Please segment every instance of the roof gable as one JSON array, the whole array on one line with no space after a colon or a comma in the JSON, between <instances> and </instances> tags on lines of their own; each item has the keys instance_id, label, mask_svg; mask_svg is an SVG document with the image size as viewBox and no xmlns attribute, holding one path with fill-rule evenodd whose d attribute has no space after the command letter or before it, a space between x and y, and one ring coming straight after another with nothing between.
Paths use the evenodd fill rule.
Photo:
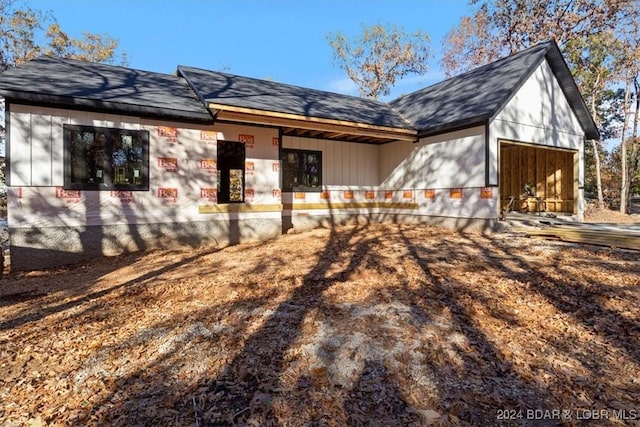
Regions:
<instances>
[{"instance_id":1,"label":"roof gable","mask_svg":"<svg viewBox=\"0 0 640 427\"><path fill-rule=\"evenodd\" d=\"M600 134L594 121L589 109L586 105L572 75L570 70L561 53L556 43L552 41L551 45L546 54L546 58L562 90L578 119L584 131L587 139L600 140Z\"/></svg>"},{"instance_id":2,"label":"roof gable","mask_svg":"<svg viewBox=\"0 0 640 427\"><path fill-rule=\"evenodd\" d=\"M151 72L109 65L43 55L35 59L6 71L0 74L0 94L16 101L22 101L74 108L86 108L134 114L166 117L202 121L212 121L209 112L199 101L182 78L172 75Z\"/></svg>"},{"instance_id":3,"label":"roof gable","mask_svg":"<svg viewBox=\"0 0 640 427\"><path fill-rule=\"evenodd\" d=\"M487 122L495 117L543 61L547 59L568 101L579 120L587 138L596 139L600 136L556 43L552 41L537 45L518 53L491 63L391 101L390 105L397 110L419 130L421 135L435 134L458 128Z\"/></svg>"},{"instance_id":4,"label":"roof gable","mask_svg":"<svg viewBox=\"0 0 640 427\"><path fill-rule=\"evenodd\" d=\"M214 104L311 117L406 129L412 129L411 124L389 105L380 101L311 89L270 81L257 79L179 65L177 72L187 80L200 99L205 105Z\"/></svg>"}]
</instances>

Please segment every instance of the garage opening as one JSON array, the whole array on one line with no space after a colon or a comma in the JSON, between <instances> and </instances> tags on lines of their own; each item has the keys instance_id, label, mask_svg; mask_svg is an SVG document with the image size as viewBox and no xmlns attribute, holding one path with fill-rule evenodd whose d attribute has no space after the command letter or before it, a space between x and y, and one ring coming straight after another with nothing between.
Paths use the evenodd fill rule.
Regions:
<instances>
[{"instance_id":1,"label":"garage opening","mask_svg":"<svg viewBox=\"0 0 640 427\"><path fill-rule=\"evenodd\" d=\"M578 175L578 153L575 151L536 146L512 142L500 141L500 188L501 210L508 209L523 212L548 212L572 214L577 213Z\"/></svg>"}]
</instances>

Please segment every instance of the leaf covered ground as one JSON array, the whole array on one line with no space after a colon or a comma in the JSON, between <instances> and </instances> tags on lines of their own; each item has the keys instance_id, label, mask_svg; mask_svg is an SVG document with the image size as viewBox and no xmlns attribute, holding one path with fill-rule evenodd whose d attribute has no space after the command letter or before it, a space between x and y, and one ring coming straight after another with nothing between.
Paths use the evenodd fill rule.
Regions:
<instances>
[{"instance_id":1,"label":"leaf covered ground","mask_svg":"<svg viewBox=\"0 0 640 427\"><path fill-rule=\"evenodd\" d=\"M637 252L532 239L506 234L487 236L423 226L363 225L314 230L269 241L231 247L149 252L104 259L63 269L12 274L0 281L0 425L284 425L520 425L524 420L498 418L545 416L544 410L564 410L564 419L542 421L547 424L582 424L575 418L592 410L606 410L610 424L636 422L619 416L640 417L640 260Z\"/></svg>"}]
</instances>

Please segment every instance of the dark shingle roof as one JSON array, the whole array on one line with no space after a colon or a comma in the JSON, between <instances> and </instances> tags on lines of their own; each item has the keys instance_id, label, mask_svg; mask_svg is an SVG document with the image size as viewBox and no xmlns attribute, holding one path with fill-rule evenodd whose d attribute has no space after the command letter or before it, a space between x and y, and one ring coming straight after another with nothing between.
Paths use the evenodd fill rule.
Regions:
<instances>
[{"instance_id":1,"label":"dark shingle roof","mask_svg":"<svg viewBox=\"0 0 640 427\"><path fill-rule=\"evenodd\" d=\"M184 80L177 76L138 70L115 66L61 58L44 55L0 74L0 95L4 96L16 101L26 101L48 105L84 108L125 113L200 121L213 121L207 109L202 105Z\"/></svg>"},{"instance_id":2,"label":"dark shingle roof","mask_svg":"<svg viewBox=\"0 0 640 427\"><path fill-rule=\"evenodd\" d=\"M599 135L596 127L555 42L546 42L502 59L391 101L390 105L398 111L418 129L421 135L434 134L457 128L484 123L494 117L506 104L542 61L546 58L588 138L598 139Z\"/></svg>"},{"instance_id":3,"label":"dark shingle roof","mask_svg":"<svg viewBox=\"0 0 640 427\"><path fill-rule=\"evenodd\" d=\"M378 101L184 66L178 66L177 76L47 56L42 56L0 74L0 95L18 101L72 108L94 109L146 116L155 116L201 122L213 122L206 107L209 102L224 105L310 117L330 119L419 131L422 136L485 123L499 112L546 57L567 99L589 139L599 139L598 131L556 43L552 41L542 44L386 103Z\"/></svg>"},{"instance_id":4,"label":"dark shingle roof","mask_svg":"<svg viewBox=\"0 0 640 427\"><path fill-rule=\"evenodd\" d=\"M270 81L245 77L179 65L177 73L186 79L202 101L231 106L311 117L339 120L375 125L408 129L412 129L411 125L386 103L379 101L306 88Z\"/></svg>"}]
</instances>

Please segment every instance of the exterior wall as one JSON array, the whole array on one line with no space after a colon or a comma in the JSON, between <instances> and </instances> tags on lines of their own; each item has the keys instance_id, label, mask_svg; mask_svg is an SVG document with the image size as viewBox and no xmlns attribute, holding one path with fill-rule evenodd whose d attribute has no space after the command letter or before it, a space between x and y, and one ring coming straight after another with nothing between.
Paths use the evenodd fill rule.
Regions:
<instances>
[{"instance_id":1,"label":"exterior wall","mask_svg":"<svg viewBox=\"0 0 640 427\"><path fill-rule=\"evenodd\" d=\"M283 227L306 228L359 220L441 224L449 227L482 230L490 228L497 217L497 194L484 192L485 160L484 126L473 128L423 139L417 144L398 142L378 146L353 143L316 140L305 138L283 138L283 147L319 150L323 152L323 192L283 193L284 214Z\"/></svg>"},{"instance_id":2,"label":"exterior wall","mask_svg":"<svg viewBox=\"0 0 640 427\"><path fill-rule=\"evenodd\" d=\"M413 147L412 152L400 162L391 173L386 176L381 185L389 187L406 186L419 189L445 189L459 187L483 187L485 165L484 126L480 126L421 139L418 145ZM385 154L395 151L397 146L390 146L385 149ZM394 155L389 153L389 157Z\"/></svg>"},{"instance_id":3,"label":"exterior wall","mask_svg":"<svg viewBox=\"0 0 640 427\"><path fill-rule=\"evenodd\" d=\"M142 118L27 106L12 104L10 108L10 185L8 193L8 223L10 235L12 269L28 269L32 265L53 266L105 254L109 255L161 245L219 243L274 237L281 232L278 131L270 128L228 125L204 126L148 120ZM63 124L87 125L149 131L149 191L63 191ZM202 189L216 188L216 169L207 169L201 160L216 159L217 139L246 140L245 205L217 205L216 200L203 197ZM167 170L158 159L167 157L177 159L177 170Z\"/></svg>"},{"instance_id":4,"label":"exterior wall","mask_svg":"<svg viewBox=\"0 0 640 427\"><path fill-rule=\"evenodd\" d=\"M490 185L498 185L499 145L500 140L510 141L546 147L571 150L577 153L576 157L578 205L577 214L580 219L583 215L584 155L584 132L566 99L548 63L544 61L490 124L490 163L491 167L489 177Z\"/></svg>"},{"instance_id":5,"label":"exterior wall","mask_svg":"<svg viewBox=\"0 0 640 427\"><path fill-rule=\"evenodd\" d=\"M319 139L283 136L282 141L283 148L313 150L322 151L322 174L323 184L327 186L373 186L378 185L379 181L378 161L379 161L378 147L374 145Z\"/></svg>"}]
</instances>

